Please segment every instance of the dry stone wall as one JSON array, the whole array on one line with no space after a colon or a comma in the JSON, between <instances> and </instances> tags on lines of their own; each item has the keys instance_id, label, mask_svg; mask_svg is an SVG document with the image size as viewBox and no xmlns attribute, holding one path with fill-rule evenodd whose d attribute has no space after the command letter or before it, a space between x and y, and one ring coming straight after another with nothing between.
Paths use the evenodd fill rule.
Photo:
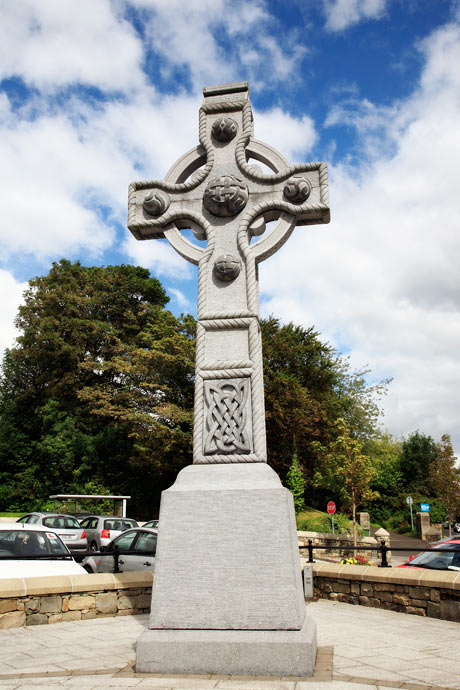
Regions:
<instances>
[{"instance_id":1,"label":"dry stone wall","mask_svg":"<svg viewBox=\"0 0 460 690\"><path fill-rule=\"evenodd\" d=\"M460 573L441 571L429 571L417 569L407 569L368 567L333 564L317 564L313 565L314 596L347 603L375 607L416 615L460 622Z\"/></svg>"},{"instance_id":2,"label":"dry stone wall","mask_svg":"<svg viewBox=\"0 0 460 690\"><path fill-rule=\"evenodd\" d=\"M150 612L152 573L142 571L130 573L57 577L30 578L23 580L1 580L0 597L0 629L103 617L130 615Z\"/></svg>"}]
</instances>

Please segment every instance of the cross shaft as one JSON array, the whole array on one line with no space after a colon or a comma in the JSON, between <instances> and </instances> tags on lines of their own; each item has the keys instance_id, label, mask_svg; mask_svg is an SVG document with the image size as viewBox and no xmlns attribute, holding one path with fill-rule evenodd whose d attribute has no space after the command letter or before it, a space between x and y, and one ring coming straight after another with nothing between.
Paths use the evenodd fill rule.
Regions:
<instances>
[{"instance_id":1,"label":"cross shaft","mask_svg":"<svg viewBox=\"0 0 460 690\"><path fill-rule=\"evenodd\" d=\"M233 84L205 88L199 120L200 146L185 154L170 170L163 181L136 182L130 185L128 227L137 239L153 239L165 237L183 257L199 266L194 442L194 463L265 462L266 456L261 344L260 336L257 264L278 250L288 238L295 226L329 222L327 168L325 162L290 166L280 154L270 147L253 139L252 113L247 82ZM198 247L183 237L179 230L190 227L199 239L207 239L206 248ZM278 220L275 229L264 236L265 222ZM252 159L266 165L270 172L266 173ZM250 245L251 237L260 235L261 239Z\"/></svg>"}]
</instances>

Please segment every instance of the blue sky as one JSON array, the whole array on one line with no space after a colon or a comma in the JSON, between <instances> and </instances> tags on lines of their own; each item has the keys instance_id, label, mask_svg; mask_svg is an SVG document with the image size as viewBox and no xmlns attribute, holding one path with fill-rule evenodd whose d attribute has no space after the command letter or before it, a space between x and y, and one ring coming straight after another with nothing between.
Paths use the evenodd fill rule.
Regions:
<instances>
[{"instance_id":1,"label":"blue sky","mask_svg":"<svg viewBox=\"0 0 460 690\"><path fill-rule=\"evenodd\" d=\"M369 366L374 378L393 377L389 393L385 399L383 425L396 436L419 430L437 439L449 432L460 452L460 316L459 312L460 196L458 191L460 139L460 3L453 0L112 0L23 0L19 3L0 0L0 292L0 350L14 343L13 319L30 277L48 272L52 261L65 257L88 265L134 263L148 267L166 286L174 313L196 310L196 272L163 241L136 242L126 230L127 186L132 180L162 178L178 157L198 143L198 113L203 85L248 80L255 119L255 136L276 148L293 162L325 160L330 164L331 225L299 227L284 248L260 266L261 313L318 329L324 339L350 356L353 367Z\"/></svg>"}]
</instances>

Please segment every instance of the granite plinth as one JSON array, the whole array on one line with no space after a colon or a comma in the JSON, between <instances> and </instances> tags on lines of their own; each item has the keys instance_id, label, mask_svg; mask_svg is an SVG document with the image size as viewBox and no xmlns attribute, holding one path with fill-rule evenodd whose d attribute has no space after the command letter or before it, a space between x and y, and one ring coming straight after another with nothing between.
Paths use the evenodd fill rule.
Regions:
<instances>
[{"instance_id":1,"label":"granite plinth","mask_svg":"<svg viewBox=\"0 0 460 690\"><path fill-rule=\"evenodd\" d=\"M306 614L301 575L294 507L291 493L283 487L276 473L265 463L192 465L180 472L174 485L162 494L149 630L142 634L137 647L137 671L150 673L210 673L257 675L313 675L316 652L316 625Z\"/></svg>"},{"instance_id":2,"label":"granite plinth","mask_svg":"<svg viewBox=\"0 0 460 690\"><path fill-rule=\"evenodd\" d=\"M160 526L155 563L150 628L170 629L301 630L305 615L305 606L302 586L295 517L292 495L281 483L276 473L265 462L228 465L190 465L180 472L174 485L161 495Z\"/></svg>"},{"instance_id":3,"label":"granite plinth","mask_svg":"<svg viewBox=\"0 0 460 690\"><path fill-rule=\"evenodd\" d=\"M313 676L317 649L316 638L316 622L308 615L300 631L256 630L146 630L139 639L137 644L136 671L140 673L177 673L198 674L207 673L241 675L284 676Z\"/></svg>"}]
</instances>

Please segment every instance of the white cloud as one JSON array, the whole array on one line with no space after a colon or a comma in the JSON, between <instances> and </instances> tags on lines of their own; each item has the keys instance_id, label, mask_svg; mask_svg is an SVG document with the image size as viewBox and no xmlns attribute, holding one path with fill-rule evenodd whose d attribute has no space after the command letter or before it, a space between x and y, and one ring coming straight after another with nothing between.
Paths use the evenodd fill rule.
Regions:
<instances>
[{"instance_id":1,"label":"white cloud","mask_svg":"<svg viewBox=\"0 0 460 690\"><path fill-rule=\"evenodd\" d=\"M306 52L304 47L284 36L280 44L279 31L272 16L267 12L265 3L260 0L234 0L230 3L226 0L195 0L186 4L181 0L126 0L128 4L144 11L143 15L145 30L154 50L167 62L162 67L164 77L172 76L174 69L187 69L192 85L197 89L201 89L203 85L243 80L250 80L255 89L264 86L273 88L279 81L293 76L300 61ZM226 40L231 44L231 49L225 48Z\"/></svg>"},{"instance_id":2,"label":"white cloud","mask_svg":"<svg viewBox=\"0 0 460 690\"><path fill-rule=\"evenodd\" d=\"M0 311L0 360L4 349L12 347L19 333L14 324L14 320L17 314L18 307L22 301L23 292L27 289L28 283L17 282L11 273L8 271L0 269L0 293L2 296L2 308Z\"/></svg>"},{"instance_id":3,"label":"white cloud","mask_svg":"<svg viewBox=\"0 0 460 690\"><path fill-rule=\"evenodd\" d=\"M333 32L342 31L350 26L369 19L379 19L384 14L388 0L323 0L324 4L324 10L326 17L326 29Z\"/></svg>"},{"instance_id":4,"label":"white cloud","mask_svg":"<svg viewBox=\"0 0 460 690\"><path fill-rule=\"evenodd\" d=\"M165 277L185 279L192 276L192 270L188 263L178 254L171 247L166 240L152 240L138 241L128 232L123 243L122 249L130 258L135 263L151 269L156 275Z\"/></svg>"},{"instance_id":5,"label":"white cloud","mask_svg":"<svg viewBox=\"0 0 460 690\"><path fill-rule=\"evenodd\" d=\"M460 370L458 366L460 347L460 209L458 191L458 161L460 157L460 93L457 66L460 60L460 25L450 24L436 32L421 45L426 61L419 86L409 99L382 110L364 103L358 113L371 112L372 117L359 119L358 133L367 156L360 167L338 165L330 170L332 221L329 226L299 227L283 249L261 268L261 278L265 313L281 314L284 319L315 326L333 345L350 348L354 366L369 365L377 377L394 376L388 397L384 400L385 422L393 434L407 434L418 428L438 440L443 433L452 433L455 448L460 449ZM375 136L391 145L375 146Z\"/></svg>"},{"instance_id":6,"label":"white cloud","mask_svg":"<svg viewBox=\"0 0 460 690\"><path fill-rule=\"evenodd\" d=\"M182 308L191 310L191 305L188 299L180 290L176 288L168 287L167 292L171 294L173 298L178 304Z\"/></svg>"},{"instance_id":7,"label":"white cloud","mask_svg":"<svg viewBox=\"0 0 460 690\"><path fill-rule=\"evenodd\" d=\"M306 115L301 118L296 118L277 107L269 111L261 112L254 111L255 129L255 138L274 147L291 162L298 159L300 153L307 154L316 142L317 136L312 119Z\"/></svg>"},{"instance_id":8,"label":"white cloud","mask_svg":"<svg viewBox=\"0 0 460 690\"><path fill-rule=\"evenodd\" d=\"M46 90L54 90L66 85L79 83L91 85L104 90L130 90L144 84L144 76L140 68L142 56L142 47L132 26L115 13L109 0L81 0L77 3L71 3L60 0L23 0L11 3L7 0L0 0L0 79L19 75L27 84Z\"/></svg>"},{"instance_id":9,"label":"white cloud","mask_svg":"<svg viewBox=\"0 0 460 690\"><path fill-rule=\"evenodd\" d=\"M170 96L161 100L152 93L152 101L143 94L131 102L110 102L95 110L76 99L69 101L65 112L54 113L50 107L42 106L43 113L33 120L21 119L28 111L11 115L6 97L0 100L0 110L4 115L0 131L0 202L3 206L0 221L0 246L4 257L30 253L44 259L75 255L80 250L91 257L98 256L113 244L115 237L113 221L126 225L127 185L134 180L164 176L170 165L181 155L198 142L198 108L194 98ZM103 217L100 206L110 209L107 217Z\"/></svg>"}]
</instances>

